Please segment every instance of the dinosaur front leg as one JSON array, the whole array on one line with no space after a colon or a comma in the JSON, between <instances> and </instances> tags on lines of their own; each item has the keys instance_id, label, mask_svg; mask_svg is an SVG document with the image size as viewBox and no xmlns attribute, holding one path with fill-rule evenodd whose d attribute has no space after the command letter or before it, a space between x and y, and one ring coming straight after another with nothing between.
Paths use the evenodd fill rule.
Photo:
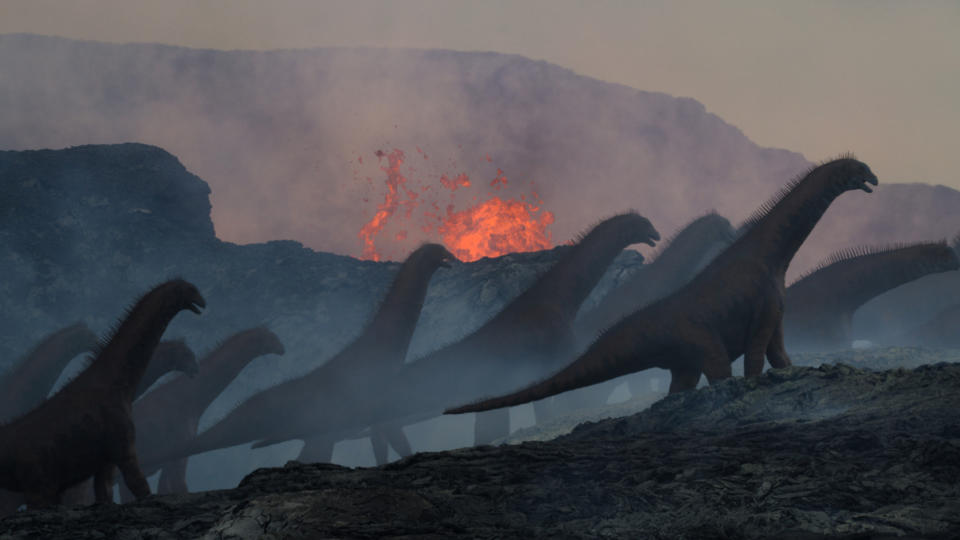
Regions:
<instances>
[{"instance_id":1,"label":"dinosaur front leg","mask_svg":"<svg viewBox=\"0 0 960 540\"><path fill-rule=\"evenodd\" d=\"M386 464L388 460L388 443L385 435L382 430L384 426L372 426L370 434L370 440L376 464L381 465Z\"/></svg>"},{"instance_id":2,"label":"dinosaur front leg","mask_svg":"<svg viewBox=\"0 0 960 540\"><path fill-rule=\"evenodd\" d=\"M382 427L383 433L390 445L400 457L407 457L413 454L409 441L400 424L389 424Z\"/></svg>"},{"instance_id":3,"label":"dinosaur front leg","mask_svg":"<svg viewBox=\"0 0 960 540\"><path fill-rule=\"evenodd\" d=\"M188 493L186 478L187 459L183 458L165 464L160 475L157 493L159 494Z\"/></svg>"},{"instance_id":4,"label":"dinosaur front leg","mask_svg":"<svg viewBox=\"0 0 960 540\"><path fill-rule=\"evenodd\" d=\"M335 441L325 435L303 439L305 443L297 459L304 463L328 463L332 462L332 456Z\"/></svg>"},{"instance_id":5,"label":"dinosaur front leg","mask_svg":"<svg viewBox=\"0 0 960 540\"><path fill-rule=\"evenodd\" d=\"M123 477L125 484L138 500L150 495L150 490L149 485L144 476L140 467L136 455L131 446L131 450L126 458L125 458L117 464Z\"/></svg>"},{"instance_id":6,"label":"dinosaur front leg","mask_svg":"<svg viewBox=\"0 0 960 540\"><path fill-rule=\"evenodd\" d=\"M114 477L115 468L113 464L107 464L102 466L95 472L93 489L96 503L113 503L113 493L112 489ZM82 484L86 485L86 481Z\"/></svg>"},{"instance_id":7,"label":"dinosaur front leg","mask_svg":"<svg viewBox=\"0 0 960 540\"><path fill-rule=\"evenodd\" d=\"M783 322L781 320L775 329L772 337L766 351L767 358L773 368L781 368L793 365L785 349L784 344Z\"/></svg>"},{"instance_id":8,"label":"dinosaur front leg","mask_svg":"<svg viewBox=\"0 0 960 540\"><path fill-rule=\"evenodd\" d=\"M671 381L668 393L672 394L683 391L695 389L700 379L701 374L701 370L696 368L670 368L671 377Z\"/></svg>"}]
</instances>

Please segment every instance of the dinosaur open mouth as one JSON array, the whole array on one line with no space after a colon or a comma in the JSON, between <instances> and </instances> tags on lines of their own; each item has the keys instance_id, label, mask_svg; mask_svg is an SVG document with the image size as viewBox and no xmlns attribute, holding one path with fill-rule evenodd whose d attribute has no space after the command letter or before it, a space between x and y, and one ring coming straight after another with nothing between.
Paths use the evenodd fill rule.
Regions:
<instances>
[{"instance_id":1,"label":"dinosaur open mouth","mask_svg":"<svg viewBox=\"0 0 960 540\"><path fill-rule=\"evenodd\" d=\"M657 231L653 231L648 238L641 243L645 243L655 248L656 241L660 241L661 237Z\"/></svg>"},{"instance_id":2,"label":"dinosaur open mouth","mask_svg":"<svg viewBox=\"0 0 960 540\"><path fill-rule=\"evenodd\" d=\"M868 185L868 184L878 185L878 181L876 177L871 176L864 179L861 184L860 189L868 193L872 193L873 191Z\"/></svg>"},{"instance_id":3,"label":"dinosaur open mouth","mask_svg":"<svg viewBox=\"0 0 960 540\"><path fill-rule=\"evenodd\" d=\"M187 307L189 310L197 314L201 314L201 310L207 306L203 298L199 298L189 303Z\"/></svg>"}]
</instances>

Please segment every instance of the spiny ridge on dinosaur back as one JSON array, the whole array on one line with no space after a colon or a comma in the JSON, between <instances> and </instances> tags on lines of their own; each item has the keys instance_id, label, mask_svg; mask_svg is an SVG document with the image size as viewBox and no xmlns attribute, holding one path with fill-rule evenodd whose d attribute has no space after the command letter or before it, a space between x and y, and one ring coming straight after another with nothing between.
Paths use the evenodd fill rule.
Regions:
<instances>
[{"instance_id":1,"label":"spiny ridge on dinosaur back","mask_svg":"<svg viewBox=\"0 0 960 540\"><path fill-rule=\"evenodd\" d=\"M945 241L908 244L897 244L887 247L862 247L845 250L833 255L810 272L806 273L786 290L785 327L787 344L791 350L813 351L846 348L852 344L852 321L854 312L865 303L884 292L929 274L957 270L960 266L957 254Z\"/></svg>"},{"instance_id":2,"label":"spiny ridge on dinosaur back","mask_svg":"<svg viewBox=\"0 0 960 540\"><path fill-rule=\"evenodd\" d=\"M8 372L0 380L0 395L2 400L0 408L0 418L11 419L19 416L38 405L45 400L65 367L75 357L96 347L98 337L82 322L78 322L58 330L44 337Z\"/></svg>"},{"instance_id":3,"label":"spiny ridge on dinosaur back","mask_svg":"<svg viewBox=\"0 0 960 540\"><path fill-rule=\"evenodd\" d=\"M267 439L275 439L279 442L309 435L324 418L316 412L349 408L353 400L375 400L379 388L372 387L372 382L390 378L403 362L425 298L429 281L438 268L447 267L457 259L440 244L425 244L412 253L400 268L379 310L357 338L327 362L301 376L284 382L250 396L212 426L195 437L190 443L156 456L156 461L164 462L202 452ZM350 426L355 429L366 429L367 425Z\"/></svg>"},{"instance_id":4,"label":"spiny ridge on dinosaur back","mask_svg":"<svg viewBox=\"0 0 960 540\"><path fill-rule=\"evenodd\" d=\"M240 331L219 342L200 362L198 376L193 378L179 377L150 391L133 405L133 416L137 432L136 447L142 470L147 477L162 468L158 493L183 493L187 492L186 479L186 458L165 463L158 462L153 458L165 450L189 443L196 434L200 418L208 407L218 396L252 360L266 354L285 354L285 348L276 334L263 326ZM132 495L121 489L124 500L132 499Z\"/></svg>"},{"instance_id":5,"label":"spiny ridge on dinosaur back","mask_svg":"<svg viewBox=\"0 0 960 540\"><path fill-rule=\"evenodd\" d=\"M757 376L762 372L765 354L773 368L791 365L783 343L784 276L791 259L835 198L845 191L860 189L869 193L879 181L866 164L849 157L844 157L815 167L801 179L790 183L788 191L779 195L774 203L765 205L755 215L752 225L690 282L673 294L631 314L610 328L575 361L551 377L512 394L448 409L447 413L474 412L521 404L652 367L659 367L671 370L670 392L694 389L702 374L711 382L731 376L731 361L744 354L746 376Z\"/></svg>"},{"instance_id":6,"label":"spiny ridge on dinosaur back","mask_svg":"<svg viewBox=\"0 0 960 540\"><path fill-rule=\"evenodd\" d=\"M17 420L0 427L0 487L24 493L28 505L56 504L65 488L94 475L97 502L108 502L113 498L109 492L114 467L119 467L126 484L139 499L149 495L149 487L139 467L134 447L134 429L130 412L133 395L150 358L169 322L182 309L199 313L206 302L193 285L180 278L160 284L140 298L87 369L49 399Z\"/></svg>"}]
</instances>

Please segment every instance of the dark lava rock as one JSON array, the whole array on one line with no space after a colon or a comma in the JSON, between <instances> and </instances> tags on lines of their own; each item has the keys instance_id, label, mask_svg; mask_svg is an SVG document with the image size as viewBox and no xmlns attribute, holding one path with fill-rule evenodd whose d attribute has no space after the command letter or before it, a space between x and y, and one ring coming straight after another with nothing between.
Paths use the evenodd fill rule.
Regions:
<instances>
[{"instance_id":1,"label":"dark lava rock","mask_svg":"<svg viewBox=\"0 0 960 540\"><path fill-rule=\"evenodd\" d=\"M158 496L127 505L25 512L0 521L3 538L532 538L951 538L960 530L960 365L943 363L910 370L869 371L840 364L772 370L753 380L735 378L703 389L667 397L635 416L583 425L558 440L420 454L379 468L350 469L333 465L289 463L285 467L253 471L236 489L179 496Z\"/></svg>"}]
</instances>

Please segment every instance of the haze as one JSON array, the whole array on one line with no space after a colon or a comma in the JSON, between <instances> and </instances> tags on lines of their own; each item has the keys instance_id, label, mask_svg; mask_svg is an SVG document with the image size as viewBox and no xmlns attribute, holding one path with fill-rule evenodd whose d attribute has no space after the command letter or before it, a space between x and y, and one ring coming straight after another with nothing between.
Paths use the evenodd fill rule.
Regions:
<instances>
[{"instance_id":1,"label":"haze","mask_svg":"<svg viewBox=\"0 0 960 540\"><path fill-rule=\"evenodd\" d=\"M955 126L960 125L960 32L960 2L904 2L582 2L559 0L466 2L445 0L375 1L167 1L87 0L68 3L48 0L4 0L0 2L0 33L23 32L114 42L151 42L215 49L266 49L344 46L431 48L512 53L555 63L585 75L645 90L692 97L741 130L757 144L799 151L815 162L849 149L871 164L884 180L903 182L920 181L960 188L960 154L955 151Z\"/></svg>"}]
</instances>

